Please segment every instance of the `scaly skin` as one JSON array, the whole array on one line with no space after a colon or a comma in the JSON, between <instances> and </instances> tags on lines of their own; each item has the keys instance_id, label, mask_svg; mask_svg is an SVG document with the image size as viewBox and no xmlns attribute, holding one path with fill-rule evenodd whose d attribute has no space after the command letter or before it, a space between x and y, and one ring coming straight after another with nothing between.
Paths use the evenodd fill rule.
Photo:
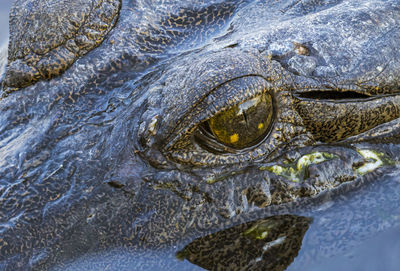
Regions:
<instances>
[{"instance_id":1,"label":"scaly skin","mask_svg":"<svg viewBox=\"0 0 400 271\"><path fill-rule=\"evenodd\" d=\"M0 107L0 270L45 270L86 254L124 247L138 256L144 248L156 252L176 246L176 253L211 270L216 257L226 261L227 250L235 248L225 235L231 232L249 234L257 243L256 256L246 254L233 258L230 266L218 265L219 269L234 268L257 269L271 257L277 260L276 270L284 270L297 254L303 237L311 222L310 216L332 196L345 195L373 182L377 177L396 170L399 154L398 138L400 127L400 28L400 5L398 1L298 1L121 1L60 1L44 12L48 1L42 0L16 1L10 18L11 36ZM269 132L261 142L242 150L214 151L198 139L201 124L217 114L262 92L269 92L273 101L273 121ZM262 250L264 239L250 235L256 225L276 233L266 236L284 246L268 253ZM190 254L194 247L203 245L208 240L216 240L217 247L206 247L203 251L215 251L215 258L208 258ZM280 243L275 223L282 224L289 241ZM89 30L100 26L99 17L107 24L92 36ZM65 22L71 13L78 23ZM373 232L374 228L366 225L362 231Z\"/></svg>"}]
</instances>

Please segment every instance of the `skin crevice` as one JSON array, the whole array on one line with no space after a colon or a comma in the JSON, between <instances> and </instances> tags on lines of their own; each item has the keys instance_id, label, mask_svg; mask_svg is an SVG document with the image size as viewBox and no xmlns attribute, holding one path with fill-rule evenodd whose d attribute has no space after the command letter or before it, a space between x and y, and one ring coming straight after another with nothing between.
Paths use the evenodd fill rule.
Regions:
<instances>
[{"instance_id":1,"label":"skin crevice","mask_svg":"<svg viewBox=\"0 0 400 271\"><path fill-rule=\"evenodd\" d=\"M366 94L350 90L339 91L329 90L313 90L315 91L300 92L293 95L297 96L299 98L317 100L321 101L326 100L336 100L340 101L341 100L345 100L345 102L349 100L360 100L360 102L362 102L366 99L371 98L371 96Z\"/></svg>"}]
</instances>

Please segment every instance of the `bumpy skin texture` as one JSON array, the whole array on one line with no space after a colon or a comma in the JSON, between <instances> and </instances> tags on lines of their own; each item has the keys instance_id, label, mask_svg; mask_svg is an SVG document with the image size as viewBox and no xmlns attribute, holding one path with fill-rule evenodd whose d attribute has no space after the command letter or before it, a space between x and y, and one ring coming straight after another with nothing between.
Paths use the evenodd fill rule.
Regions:
<instances>
[{"instance_id":1,"label":"bumpy skin texture","mask_svg":"<svg viewBox=\"0 0 400 271\"><path fill-rule=\"evenodd\" d=\"M10 13L10 41L7 70L4 81L5 86L9 87L9 91L35 83L38 79L49 79L62 73L79 57L85 54L100 44L105 36L116 23L121 3L120 0L100 0L96 1L78 0L47 1L39 0L22 1L17 0Z\"/></svg>"},{"instance_id":2,"label":"bumpy skin texture","mask_svg":"<svg viewBox=\"0 0 400 271\"><path fill-rule=\"evenodd\" d=\"M119 10L101 36L102 43L81 51L61 69L52 65L50 55L64 47L59 31L69 26L62 21L52 27L57 18L68 18L67 12L58 14L57 3L48 13L57 14L49 29L42 33L41 22L29 24L32 14L43 14L28 3L47 3L47 1L18 1L13 12L21 21L12 21L8 69L4 78L5 86L0 104L0 270L44 270L56 266L61 267L80 256L96 252L106 252L114 248L124 248L137 255L150 249L155 254L175 246L177 252L199 239L220 231L239 232L261 219L288 214L301 215L282 219L294 225L301 221L299 228L286 234L298 233L293 248L297 249L310 220L304 216L311 216L331 197L348 193L372 182L376 177L395 170L400 150L398 144L400 125L399 117L400 67L400 4L397 0L311 1L175 1L123 0L120 9L117 1L104 1ZM263 91L269 91L274 101L274 121L268 135L256 146L237 152L217 153L205 148L195 140L200 125L215 114ZM300 181L294 181L266 169L276 165L290 167L301 157L316 151L330 153L328 161L309 165L300 173ZM24 69L36 49L45 55L32 68L37 69L40 61L50 61L42 76L64 70L63 75L47 80L40 80ZM357 149L373 149L388 161L372 173L362 174L356 170L372 161L359 153ZM157 263L164 268L175 269L150 256L147 261L134 267L140 270ZM69 1L70 14L79 11L75 3L87 7L103 1ZM362 218L354 219L363 225L360 235L386 225L373 227ZM20 86L38 81L32 85L10 92L13 79ZM347 245L339 242L328 248L329 252ZM34 28L31 34L21 31L25 24ZM67 40L76 40L80 31L72 33ZM362 201L367 206L379 196ZM238 257L237 267L246 266ZM116 268L124 266L124 261L117 261ZM336 234L333 230L325 232L324 236ZM294 251L286 259L293 259Z\"/></svg>"}]
</instances>

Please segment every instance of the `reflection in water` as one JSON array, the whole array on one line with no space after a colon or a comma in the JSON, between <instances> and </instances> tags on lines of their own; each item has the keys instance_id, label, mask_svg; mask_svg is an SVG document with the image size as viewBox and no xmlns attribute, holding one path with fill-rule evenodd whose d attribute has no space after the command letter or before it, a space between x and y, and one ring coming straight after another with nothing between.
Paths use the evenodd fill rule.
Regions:
<instances>
[{"instance_id":1,"label":"reflection in water","mask_svg":"<svg viewBox=\"0 0 400 271\"><path fill-rule=\"evenodd\" d=\"M313 219L301 216L289 215L278 215L260 220L246 223L194 240L183 249L177 253L177 257L182 260L186 259L195 264L208 270L285 270L293 261L301 247L303 237Z\"/></svg>"}]
</instances>

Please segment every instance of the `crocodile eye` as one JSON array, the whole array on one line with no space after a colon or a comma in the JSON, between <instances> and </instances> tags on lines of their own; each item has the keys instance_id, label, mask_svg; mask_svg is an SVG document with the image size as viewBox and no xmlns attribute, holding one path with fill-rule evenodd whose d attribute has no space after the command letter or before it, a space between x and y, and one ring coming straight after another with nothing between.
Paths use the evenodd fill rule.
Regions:
<instances>
[{"instance_id":1,"label":"crocodile eye","mask_svg":"<svg viewBox=\"0 0 400 271\"><path fill-rule=\"evenodd\" d=\"M228 147L235 149L243 149L255 145L265 138L269 131L271 126L273 114L273 107L272 98L269 93L263 93L245 101L226 110L217 114L208 120L203 125L203 130L208 131L208 135L215 137L216 141Z\"/></svg>"},{"instance_id":2,"label":"crocodile eye","mask_svg":"<svg viewBox=\"0 0 400 271\"><path fill-rule=\"evenodd\" d=\"M275 155L286 147L289 140L293 145L303 140L302 136L304 132L300 118L293 107L292 99L292 90L281 89L277 91L274 87L275 81L270 81L260 76L249 75L231 80L209 91L209 86L205 86L205 94L200 96L188 96L196 101L194 105L189 108L184 109L178 119L174 118L175 112L168 115L174 121L174 125L167 126L169 137L164 139L160 137L165 143L162 150L169 159L182 163L187 163L198 166L223 165L254 161L264 159L273 153Z\"/></svg>"}]
</instances>

